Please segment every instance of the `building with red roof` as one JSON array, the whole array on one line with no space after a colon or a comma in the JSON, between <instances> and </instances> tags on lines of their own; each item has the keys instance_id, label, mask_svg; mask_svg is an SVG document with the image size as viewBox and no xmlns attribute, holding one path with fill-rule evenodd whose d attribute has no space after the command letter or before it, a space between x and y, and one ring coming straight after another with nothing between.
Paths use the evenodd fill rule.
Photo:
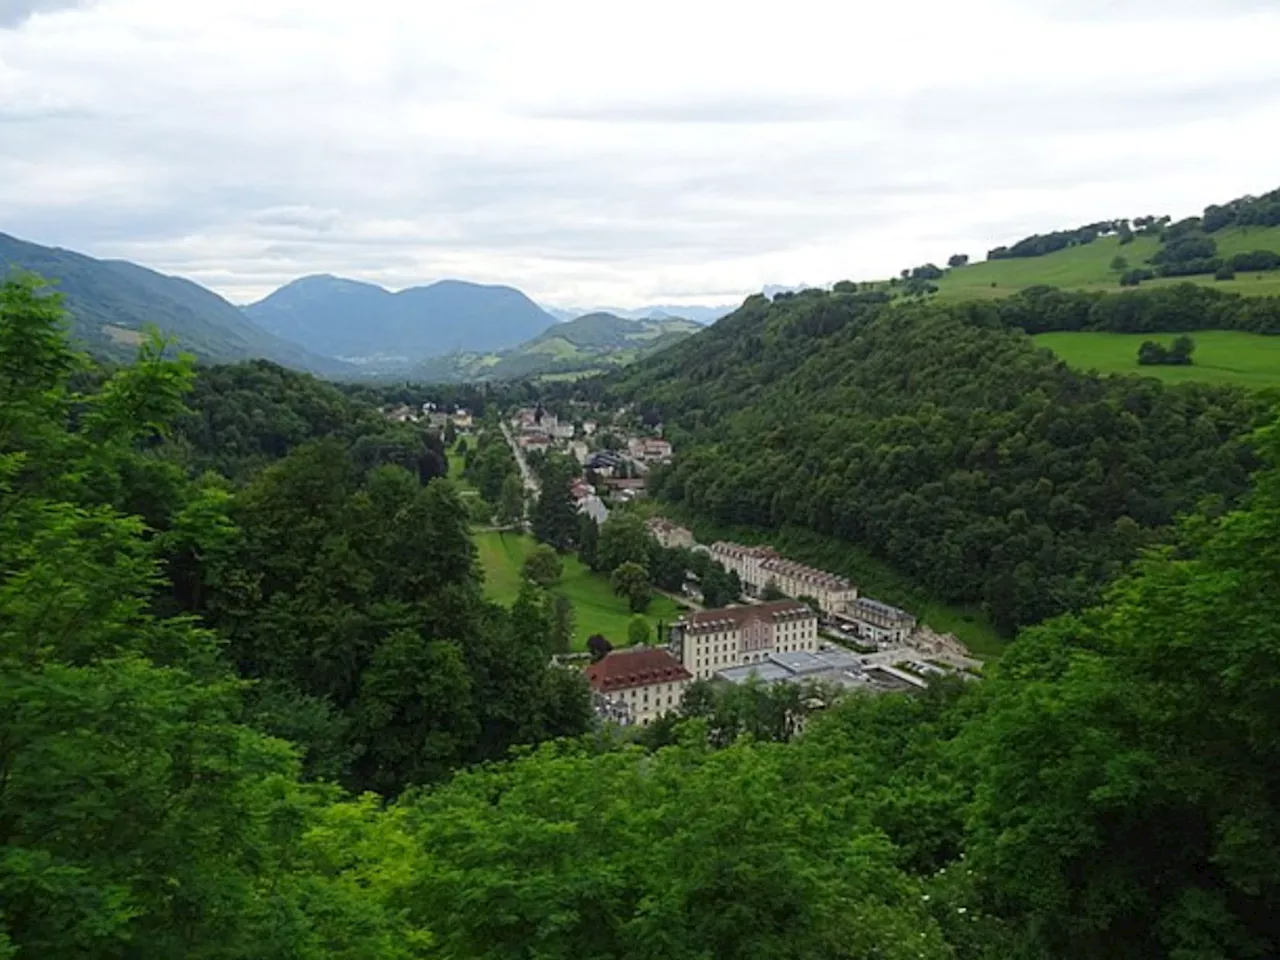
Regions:
<instances>
[{"instance_id":1,"label":"building with red roof","mask_svg":"<svg viewBox=\"0 0 1280 960\"><path fill-rule=\"evenodd\" d=\"M587 668L586 675L592 690L615 706L625 708L633 723L645 725L665 713L678 708L685 688L692 679L691 673L665 649L640 646L628 649L615 650Z\"/></svg>"}]
</instances>

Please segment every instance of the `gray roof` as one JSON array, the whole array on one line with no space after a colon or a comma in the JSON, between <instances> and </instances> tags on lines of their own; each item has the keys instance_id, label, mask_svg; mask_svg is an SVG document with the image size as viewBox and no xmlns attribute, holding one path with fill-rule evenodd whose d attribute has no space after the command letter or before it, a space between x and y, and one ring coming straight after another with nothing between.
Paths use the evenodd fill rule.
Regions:
<instances>
[{"instance_id":1,"label":"gray roof","mask_svg":"<svg viewBox=\"0 0 1280 960\"><path fill-rule=\"evenodd\" d=\"M862 607L879 613L884 616L899 619L914 619L910 614L901 609L867 597L861 597L854 601L854 607Z\"/></svg>"}]
</instances>

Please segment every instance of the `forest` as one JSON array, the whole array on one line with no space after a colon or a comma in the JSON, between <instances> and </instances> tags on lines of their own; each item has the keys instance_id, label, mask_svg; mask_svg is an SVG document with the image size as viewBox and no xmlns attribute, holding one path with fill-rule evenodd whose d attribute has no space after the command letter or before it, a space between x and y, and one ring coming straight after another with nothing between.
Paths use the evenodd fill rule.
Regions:
<instances>
[{"instance_id":1,"label":"forest","mask_svg":"<svg viewBox=\"0 0 1280 960\"><path fill-rule=\"evenodd\" d=\"M654 494L721 522L773 530L791 524L839 537L870 550L947 603L980 604L1003 634L1096 601L1100 590L1142 547L1157 542L1176 517L1204 502L1230 505L1245 491L1256 457L1246 437L1268 414L1266 400L1233 389L1188 383L1172 387L1139 378L1105 378L1076 373L1023 333L1078 328L1185 329L1170 318L1203 316L1199 303L1235 311L1242 324L1280 311L1280 305L1192 288L1184 305L1179 289L1112 295L1072 294L1043 288L1004 302L881 305L818 290L771 302L760 296L683 348L646 361L605 386L616 402L632 402L651 422L661 421L680 454L674 468L651 479Z\"/></svg>"},{"instance_id":2,"label":"forest","mask_svg":"<svg viewBox=\"0 0 1280 960\"><path fill-rule=\"evenodd\" d=\"M934 431L976 420L994 433L983 449L961 429L953 453L974 465L942 492L996 478L984 498L1047 496L1050 511L1004 517L1015 543L1069 514L1050 544L1115 548L1116 579L1065 614L1023 631L982 683L939 683L919 697L855 697L809 717L797 696L749 687L729 695L695 684L678 714L633 739L590 727L580 678L548 665L546 621L531 599L510 614L483 601L456 491L427 435L414 444L355 399L313 379L264 365L201 369L152 340L129 367L99 370L69 347L57 298L25 279L0 285L0 957L421 960L432 958L902 958L1267 958L1280 951L1280 811L1276 810L1280 596L1280 435L1258 407L1231 391L1163 391L1134 381L1115 388L1070 375L998 323L982 327L928 307L886 314L864 303L850 316L795 297L780 310L756 302L728 322L748 352L695 352L690 364L727 379L753 403L780 389L796 410L811 399L771 363L802 344L823 347L856 420L863 402L849 351L858 351L890 427L854 442L893 445L877 466L903 481L941 455ZM1147 527L1088 521L1071 507L1124 495L1165 525L1157 547ZM1101 482L1088 467L1066 494L1023 487L1024 460L1059 478L1095 443ZM835 426L828 414L821 424L762 423L761 457L786 449L788 425L821 438ZM730 396L710 377L682 418L689 435ZM831 483L818 456L803 458L807 493ZM890 331L901 344L901 364L868 351ZM852 446L841 462L847 483L870 476ZM973 500L936 512L940 530L973 512ZM959 352L969 380L950 368L936 344ZM696 491L698 480L677 470L665 483ZM908 415L903 384L920 388L920 408ZM754 482L771 482L776 463L761 462ZM1138 562L1121 568L1121 538Z\"/></svg>"}]
</instances>

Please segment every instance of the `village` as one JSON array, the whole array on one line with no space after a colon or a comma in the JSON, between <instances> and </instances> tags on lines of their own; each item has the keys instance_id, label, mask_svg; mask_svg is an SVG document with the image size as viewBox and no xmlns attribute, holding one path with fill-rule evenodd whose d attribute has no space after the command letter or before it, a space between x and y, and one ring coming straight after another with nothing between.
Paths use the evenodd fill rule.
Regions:
<instances>
[{"instance_id":1,"label":"village","mask_svg":"<svg viewBox=\"0 0 1280 960\"><path fill-rule=\"evenodd\" d=\"M685 689L696 681L735 685L810 684L834 696L858 692L870 694L919 692L935 677L952 675L975 680L983 667L954 635L938 633L907 611L863 594L846 578L785 557L772 547L722 541L699 543L691 530L657 514L645 521L649 535L662 547L704 554L735 577L741 588L740 603L706 610L697 577L690 573L679 596L685 611L655 643L609 650L585 667L598 718L622 726L644 726L679 708ZM650 471L671 461L675 451L659 425L643 430L623 410L569 419L539 407L522 407L503 417L500 426L531 498L539 494L532 461L555 452L573 460L580 470L570 489L576 510L602 526L614 511L645 497ZM420 411L407 407L384 410L387 416L466 434L476 426L468 410L442 411L427 403Z\"/></svg>"},{"instance_id":2,"label":"village","mask_svg":"<svg viewBox=\"0 0 1280 960\"><path fill-rule=\"evenodd\" d=\"M749 546L721 541L706 545L697 542L691 530L656 515L646 522L650 534L661 546L707 553L741 582L743 604L703 610L695 578L683 590L695 609L671 625L663 644L613 650L586 669L600 716L622 725L645 725L679 706L685 688L696 680L733 684L816 683L841 692L908 692L925 688L932 677L950 674L974 678L982 666L954 636L939 634L902 609L860 594L856 586L843 577L788 559L769 546ZM539 409L522 408L509 419L514 451L521 462L526 454L559 450L573 457L584 470L572 489L578 510L602 524L608 517L610 503L620 505L645 495L647 475L655 465L669 463L675 452L657 425L653 435L615 434L609 449L600 445L601 422L587 418L576 424ZM613 422L625 422L626 411L619 411Z\"/></svg>"}]
</instances>

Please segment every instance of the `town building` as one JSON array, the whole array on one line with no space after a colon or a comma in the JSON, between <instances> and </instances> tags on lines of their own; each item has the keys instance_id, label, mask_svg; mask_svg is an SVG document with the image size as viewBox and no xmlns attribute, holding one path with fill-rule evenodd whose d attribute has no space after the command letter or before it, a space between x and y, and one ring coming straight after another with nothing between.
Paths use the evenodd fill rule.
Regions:
<instances>
[{"instance_id":1,"label":"town building","mask_svg":"<svg viewBox=\"0 0 1280 960\"><path fill-rule=\"evenodd\" d=\"M847 579L782 557L772 548L765 546L749 546L721 541L712 545L711 554L729 571L737 573L745 589L750 595L761 596L771 585L788 597L812 597L824 613L832 614L844 611L857 597L857 589Z\"/></svg>"},{"instance_id":2,"label":"town building","mask_svg":"<svg viewBox=\"0 0 1280 960\"><path fill-rule=\"evenodd\" d=\"M692 532L687 529L661 517L653 517L647 523L647 527L650 533L663 548L692 548L695 542Z\"/></svg>"},{"instance_id":3,"label":"town building","mask_svg":"<svg viewBox=\"0 0 1280 960\"><path fill-rule=\"evenodd\" d=\"M590 455L590 450L587 444L581 441L574 441L569 444L569 452L580 465L585 465Z\"/></svg>"},{"instance_id":4,"label":"town building","mask_svg":"<svg viewBox=\"0 0 1280 960\"><path fill-rule=\"evenodd\" d=\"M628 451L632 457L639 461L654 462L663 462L671 459L673 452L671 444L667 441L659 438L631 438L628 443Z\"/></svg>"},{"instance_id":5,"label":"town building","mask_svg":"<svg viewBox=\"0 0 1280 960\"><path fill-rule=\"evenodd\" d=\"M673 624L670 629L670 644L687 670L696 678L705 679L726 668L764 662L770 654L817 650L818 615L807 605L791 599L770 603L740 606L694 612Z\"/></svg>"},{"instance_id":6,"label":"town building","mask_svg":"<svg viewBox=\"0 0 1280 960\"><path fill-rule=\"evenodd\" d=\"M536 432L530 433L522 434L518 440L519 446L527 452L546 452L551 446L551 440L549 436L544 433Z\"/></svg>"},{"instance_id":7,"label":"town building","mask_svg":"<svg viewBox=\"0 0 1280 960\"><path fill-rule=\"evenodd\" d=\"M597 432L598 426L597 422L593 420L585 420L582 425L583 434L589 437L594 435Z\"/></svg>"},{"instance_id":8,"label":"town building","mask_svg":"<svg viewBox=\"0 0 1280 960\"><path fill-rule=\"evenodd\" d=\"M612 652L586 669L588 682L594 692L606 700L620 713L624 705L632 722L644 726L666 713L677 709L692 676L666 649L642 646Z\"/></svg>"},{"instance_id":9,"label":"town building","mask_svg":"<svg viewBox=\"0 0 1280 960\"><path fill-rule=\"evenodd\" d=\"M912 635L917 625L916 617L901 609L864 596L849 603L838 619L851 624L858 636L879 643L903 644Z\"/></svg>"},{"instance_id":10,"label":"town building","mask_svg":"<svg viewBox=\"0 0 1280 960\"><path fill-rule=\"evenodd\" d=\"M472 414L466 409L458 409L453 416L453 422L455 429L461 432L468 432L474 427L474 419Z\"/></svg>"}]
</instances>

